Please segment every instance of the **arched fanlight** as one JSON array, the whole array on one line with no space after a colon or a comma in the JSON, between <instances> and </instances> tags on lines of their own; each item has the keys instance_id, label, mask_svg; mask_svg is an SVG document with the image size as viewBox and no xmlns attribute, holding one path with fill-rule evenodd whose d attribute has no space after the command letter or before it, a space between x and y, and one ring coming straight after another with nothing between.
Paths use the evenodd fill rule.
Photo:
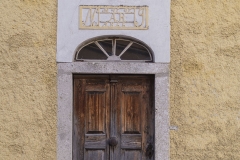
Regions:
<instances>
[{"instance_id":1,"label":"arched fanlight","mask_svg":"<svg viewBox=\"0 0 240 160\"><path fill-rule=\"evenodd\" d=\"M119 38L110 38L106 39L101 39L93 41L83 46L77 51L75 59L77 61L141 61L145 62L152 61L152 56L149 50L142 44L138 42L129 39Z\"/></svg>"}]
</instances>

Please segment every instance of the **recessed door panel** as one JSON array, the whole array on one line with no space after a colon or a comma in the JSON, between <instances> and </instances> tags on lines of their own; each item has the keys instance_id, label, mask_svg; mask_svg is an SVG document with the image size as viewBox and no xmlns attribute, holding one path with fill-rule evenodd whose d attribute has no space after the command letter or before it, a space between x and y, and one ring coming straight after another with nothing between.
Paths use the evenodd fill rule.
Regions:
<instances>
[{"instance_id":1,"label":"recessed door panel","mask_svg":"<svg viewBox=\"0 0 240 160\"><path fill-rule=\"evenodd\" d=\"M123 129L123 133L141 133L139 132L141 129L141 99L141 92L131 92L127 91L129 92L123 92L123 102L121 118L123 121L123 126L122 124Z\"/></svg>"},{"instance_id":2,"label":"recessed door panel","mask_svg":"<svg viewBox=\"0 0 240 160\"><path fill-rule=\"evenodd\" d=\"M85 137L85 149L105 149L106 147L106 134L86 134Z\"/></svg>"},{"instance_id":3,"label":"recessed door panel","mask_svg":"<svg viewBox=\"0 0 240 160\"><path fill-rule=\"evenodd\" d=\"M73 139L73 159L78 160L153 160L153 156L149 156L147 149L150 145L154 144L153 114L154 112L152 104L153 78L149 76L109 75L74 75L74 114Z\"/></svg>"},{"instance_id":4,"label":"recessed door panel","mask_svg":"<svg viewBox=\"0 0 240 160\"><path fill-rule=\"evenodd\" d=\"M105 109L106 101L106 91L86 91L86 104L85 106L87 111L85 117L86 115L86 132L89 133L98 133L96 132L102 133L100 132L105 133L106 115Z\"/></svg>"},{"instance_id":5,"label":"recessed door panel","mask_svg":"<svg viewBox=\"0 0 240 160\"><path fill-rule=\"evenodd\" d=\"M141 160L142 158L142 154L141 150L123 150L121 156L122 154L121 159L122 160Z\"/></svg>"},{"instance_id":6,"label":"recessed door panel","mask_svg":"<svg viewBox=\"0 0 240 160\"><path fill-rule=\"evenodd\" d=\"M138 150L142 149L142 135L140 134L122 134L121 137L121 148L123 149Z\"/></svg>"},{"instance_id":7,"label":"recessed door panel","mask_svg":"<svg viewBox=\"0 0 240 160\"><path fill-rule=\"evenodd\" d=\"M87 148L85 158L84 160L105 160L105 150L88 150Z\"/></svg>"}]
</instances>

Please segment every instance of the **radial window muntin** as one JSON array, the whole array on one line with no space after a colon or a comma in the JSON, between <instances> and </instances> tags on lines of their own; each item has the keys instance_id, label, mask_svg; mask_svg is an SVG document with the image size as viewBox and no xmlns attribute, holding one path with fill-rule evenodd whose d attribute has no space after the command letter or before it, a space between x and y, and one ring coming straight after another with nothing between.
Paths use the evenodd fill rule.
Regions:
<instances>
[{"instance_id":1,"label":"radial window muntin","mask_svg":"<svg viewBox=\"0 0 240 160\"><path fill-rule=\"evenodd\" d=\"M145 45L130 39L124 38L104 38L100 39L94 40L86 44L81 47L76 52L75 61L125 61L130 62L128 61L135 62L151 62L153 61L151 52L149 50ZM81 59L81 54L86 54L87 53L82 50L90 47L92 47L89 45L94 45L98 47L99 53L95 52L97 54L99 54L101 49L101 56L106 56L105 60L103 57L99 58L95 57L90 57L95 55L87 55L88 57L82 57ZM104 46L101 44L108 41L111 41L112 45L111 53L108 53L106 50L105 46ZM121 41L124 42L129 42L119 54L119 52L118 50L119 55L116 55L117 50L116 49L120 47L121 48L120 43L117 43ZM135 51L138 49L139 51L140 52ZM139 53L142 51L143 54ZM134 46L137 47L137 48L132 47ZM127 54L131 54L132 55L127 55ZM108 50L109 52L109 47ZM130 52L133 51L135 52ZM122 57L124 56L125 58Z\"/></svg>"}]
</instances>

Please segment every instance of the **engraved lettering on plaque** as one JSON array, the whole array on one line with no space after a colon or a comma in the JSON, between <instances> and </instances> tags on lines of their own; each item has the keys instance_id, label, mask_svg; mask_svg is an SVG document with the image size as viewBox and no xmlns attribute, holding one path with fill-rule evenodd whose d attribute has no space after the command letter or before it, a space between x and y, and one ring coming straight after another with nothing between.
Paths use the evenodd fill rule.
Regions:
<instances>
[{"instance_id":1,"label":"engraved lettering on plaque","mask_svg":"<svg viewBox=\"0 0 240 160\"><path fill-rule=\"evenodd\" d=\"M123 29L130 30L144 30L148 29L148 6L80 6L80 17L79 28L82 29L114 29L125 30Z\"/></svg>"}]
</instances>

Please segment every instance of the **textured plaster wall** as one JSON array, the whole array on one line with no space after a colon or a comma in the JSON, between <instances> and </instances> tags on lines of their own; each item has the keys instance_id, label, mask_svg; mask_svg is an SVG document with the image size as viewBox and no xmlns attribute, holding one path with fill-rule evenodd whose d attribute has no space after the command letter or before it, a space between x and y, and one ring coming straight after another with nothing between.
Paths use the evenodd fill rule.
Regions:
<instances>
[{"instance_id":1,"label":"textured plaster wall","mask_svg":"<svg viewBox=\"0 0 240 160\"><path fill-rule=\"evenodd\" d=\"M240 160L240 0L172 0L171 9L171 78L170 94L171 125L177 125L179 130L171 131L171 160L209 160L213 159L218 160Z\"/></svg>"},{"instance_id":2,"label":"textured plaster wall","mask_svg":"<svg viewBox=\"0 0 240 160\"><path fill-rule=\"evenodd\" d=\"M236 160L240 159L240 35L240 0L172 0L171 9L171 72L170 101L171 125L179 126L177 130L171 130L171 160L199 159ZM8 160L21 159L56 159L56 42L56 22L57 0L20 0L12 1L2 0L0 4L0 121L0 159Z\"/></svg>"},{"instance_id":3,"label":"textured plaster wall","mask_svg":"<svg viewBox=\"0 0 240 160\"><path fill-rule=\"evenodd\" d=\"M56 159L56 61L56 24L57 0L1 0L0 5L0 159L3 160L26 160L36 159L49 160Z\"/></svg>"}]
</instances>

